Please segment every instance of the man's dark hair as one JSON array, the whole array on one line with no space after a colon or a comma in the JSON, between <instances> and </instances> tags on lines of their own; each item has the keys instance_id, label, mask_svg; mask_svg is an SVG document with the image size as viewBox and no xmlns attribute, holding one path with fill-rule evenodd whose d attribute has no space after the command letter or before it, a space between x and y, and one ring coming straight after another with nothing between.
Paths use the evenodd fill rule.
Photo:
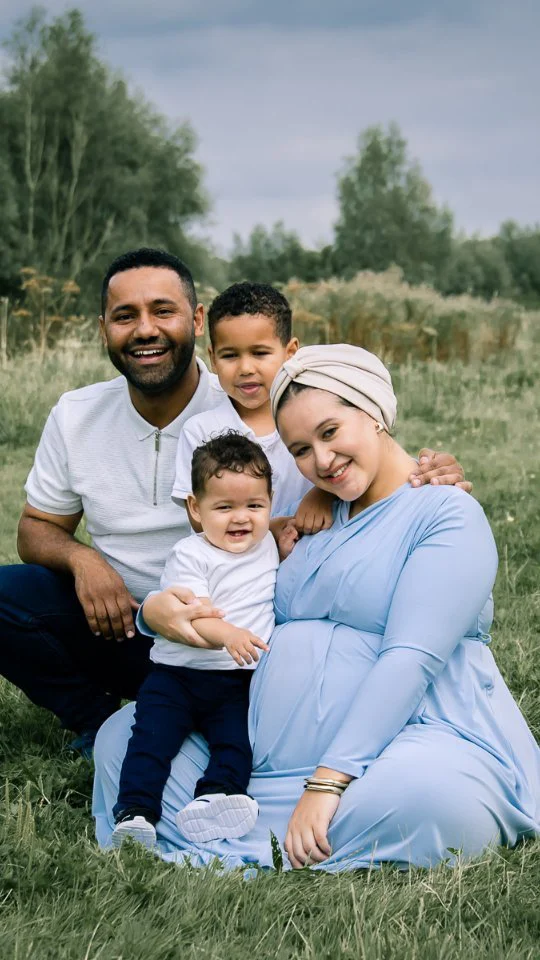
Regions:
<instances>
[{"instance_id":1,"label":"man's dark hair","mask_svg":"<svg viewBox=\"0 0 540 960\"><path fill-rule=\"evenodd\" d=\"M237 431L230 430L198 446L193 453L191 472L191 481L192 493L196 498L204 495L208 480L212 477L221 477L225 470L241 473L248 473L252 476L266 480L268 494L272 493L272 470L266 455L260 446Z\"/></svg>"},{"instance_id":2,"label":"man's dark hair","mask_svg":"<svg viewBox=\"0 0 540 960\"><path fill-rule=\"evenodd\" d=\"M234 283L215 298L208 311L208 328L210 339L213 345L215 328L219 321L227 317L234 317L246 314L251 315L261 314L271 320L275 326L276 334L284 346L291 340L292 322L291 308L287 300L280 291L268 284L249 282Z\"/></svg>"},{"instance_id":3,"label":"man's dark hair","mask_svg":"<svg viewBox=\"0 0 540 960\"><path fill-rule=\"evenodd\" d=\"M147 267L167 268L175 272L179 277L190 305L194 311L197 305L197 298L192 274L184 262L174 255L160 249L148 248L142 248L126 252L115 259L108 268L103 280L101 292L101 316L105 316L109 283L114 275L132 269Z\"/></svg>"}]
</instances>

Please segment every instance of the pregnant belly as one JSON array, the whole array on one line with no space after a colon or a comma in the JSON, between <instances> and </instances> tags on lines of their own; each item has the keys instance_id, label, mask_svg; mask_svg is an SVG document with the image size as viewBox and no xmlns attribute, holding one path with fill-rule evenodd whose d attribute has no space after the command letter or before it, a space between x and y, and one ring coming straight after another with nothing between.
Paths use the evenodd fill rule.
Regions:
<instances>
[{"instance_id":1,"label":"pregnant belly","mask_svg":"<svg viewBox=\"0 0 540 960\"><path fill-rule=\"evenodd\" d=\"M287 622L275 628L270 652L263 656L252 681L249 721L254 771L308 772L316 767L320 757L334 738L354 698L377 658L382 639L380 635L363 632L329 620L303 620Z\"/></svg>"}]
</instances>

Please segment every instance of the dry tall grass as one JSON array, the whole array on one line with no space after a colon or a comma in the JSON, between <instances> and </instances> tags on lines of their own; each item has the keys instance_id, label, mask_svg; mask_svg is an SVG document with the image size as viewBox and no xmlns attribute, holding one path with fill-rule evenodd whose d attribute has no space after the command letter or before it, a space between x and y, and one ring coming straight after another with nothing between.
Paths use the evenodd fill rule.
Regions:
<instances>
[{"instance_id":1,"label":"dry tall grass","mask_svg":"<svg viewBox=\"0 0 540 960\"><path fill-rule=\"evenodd\" d=\"M359 344L376 353L388 362L402 362L408 358L468 362L480 360L514 348L526 312L515 302L495 299L490 302L468 296L444 297L428 286L414 287L402 280L402 272L396 267L382 273L362 272L349 281L334 279L313 284L291 281L283 289L293 308L295 331L303 343L322 342L347 342Z\"/></svg>"}]
</instances>

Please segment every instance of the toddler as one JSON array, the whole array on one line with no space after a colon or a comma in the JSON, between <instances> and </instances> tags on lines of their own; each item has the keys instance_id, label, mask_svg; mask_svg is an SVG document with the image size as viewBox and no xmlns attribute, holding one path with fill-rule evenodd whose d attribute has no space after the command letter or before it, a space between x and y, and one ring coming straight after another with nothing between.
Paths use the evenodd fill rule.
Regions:
<instances>
[{"instance_id":1,"label":"toddler","mask_svg":"<svg viewBox=\"0 0 540 960\"><path fill-rule=\"evenodd\" d=\"M260 650L265 651L274 625L273 599L279 557L276 543L269 529L271 506L271 466L261 447L244 436L230 431L196 448L193 457L187 507L203 532L180 540L170 553L161 581L161 589L181 585L223 610L226 619L200 618L193 622L198 634L212 649L188 646L157 636L150 654L153 666L138 695L132 733L121 772L119 794L113 812L116 824L111 841L117 847L127 835L152 848L156 841L155 825L161 816L162 795L173 760L187 736L197 729L206 739L211 753L208 767L197 783L193 801L177 814L177 827L188 840L201 841L242 836L253 827L259 811L255 800L247 794L252 758L247 727L248 700L251 671L256 667Z\"/></svg>"}]
</instances>

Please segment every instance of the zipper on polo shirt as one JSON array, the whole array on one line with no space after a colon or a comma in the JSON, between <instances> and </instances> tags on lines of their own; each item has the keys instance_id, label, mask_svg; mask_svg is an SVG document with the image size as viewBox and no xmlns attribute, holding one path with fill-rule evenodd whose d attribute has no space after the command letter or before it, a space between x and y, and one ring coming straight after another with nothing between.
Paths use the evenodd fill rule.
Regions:
<instances>
[{"instance_id":1,"label":"zipper on polo shirt","mask_svg":"<svg viewBox=\"0 0 540 960\"><path fill-rule=\"evenodd\" d=\"M161 434L159 429L157 429L154 434L155 463L154 469L153 492L153 505L157 506L157 483L158 463L160 448L160 438Z\"/></svg>"}]
</instances>

